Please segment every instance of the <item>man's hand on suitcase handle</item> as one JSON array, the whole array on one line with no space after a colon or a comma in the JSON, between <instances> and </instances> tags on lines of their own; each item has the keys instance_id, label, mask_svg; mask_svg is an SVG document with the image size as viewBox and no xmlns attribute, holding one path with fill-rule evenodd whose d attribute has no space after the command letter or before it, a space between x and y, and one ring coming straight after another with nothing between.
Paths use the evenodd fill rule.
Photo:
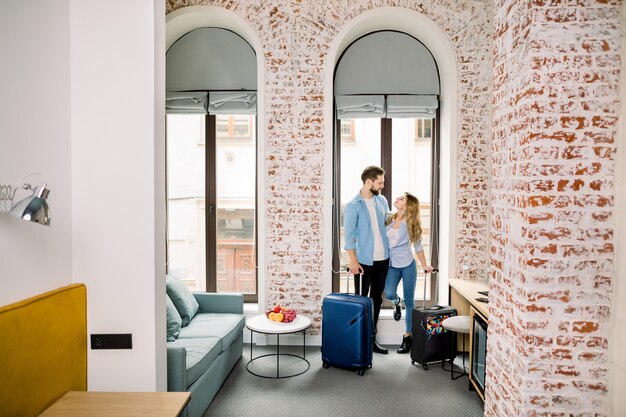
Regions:
<instances>
[{"instance_id":1,"label":"man's hand on suitcase handle","mask_svg":"<svg viewBox=\"0 0 626 417\"><path fill-rule=\"evenodd\" d=\"M349 272L354 275L361 274L363 274L364 271L362 267L358 262L354 263L351 260L349 268Z\"/></svg>"}]
</instances>

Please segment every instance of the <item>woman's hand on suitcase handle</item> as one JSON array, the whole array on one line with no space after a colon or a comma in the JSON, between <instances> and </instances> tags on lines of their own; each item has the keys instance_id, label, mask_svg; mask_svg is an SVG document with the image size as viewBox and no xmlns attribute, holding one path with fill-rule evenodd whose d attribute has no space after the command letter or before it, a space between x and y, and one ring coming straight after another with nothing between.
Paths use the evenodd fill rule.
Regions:
<instances>
[{"instance_id":1,"label":"woman's hand on suitcase handle","mask_svg":"<svg viewBox=\"0 0 626 417\"><path fill-rule=\"evenodd\" d=\"M426 273L426 274L431 272L436 271L432 266L425 266L424 269L424 273Z\"/></svg>"}]
</instances>

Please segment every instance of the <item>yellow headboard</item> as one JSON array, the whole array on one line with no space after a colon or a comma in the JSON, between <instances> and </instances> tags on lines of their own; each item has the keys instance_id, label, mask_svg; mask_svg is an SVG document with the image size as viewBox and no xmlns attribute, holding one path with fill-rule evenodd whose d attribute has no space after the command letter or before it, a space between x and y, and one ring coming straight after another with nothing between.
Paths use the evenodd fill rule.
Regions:
<instances>
[{"instance_id":1,"label":"yellow headboard","mask_svg":"<svg viewBox=\"0 0 626 417\"><path fill-rule=\"evenodd\" d=\"M17 416L22 417L36 416L70 390L83 391L87 389L86 289L84 284L73 284L0 308L0 401L0 415L7 417Z\"/></svg>"}]
</instances>

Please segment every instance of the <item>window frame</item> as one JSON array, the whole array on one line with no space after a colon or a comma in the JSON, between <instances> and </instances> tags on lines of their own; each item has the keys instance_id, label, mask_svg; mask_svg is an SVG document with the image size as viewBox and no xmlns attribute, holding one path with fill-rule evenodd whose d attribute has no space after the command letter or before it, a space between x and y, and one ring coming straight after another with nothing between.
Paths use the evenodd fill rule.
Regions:
<instances>
[{"instance_id":1,"label":"window frame","mask_svg":"<svg viewBox=\"0 0 626 417\"><path fill-rule=\"evenodd\" d=\"M216 158L217 154L217 142L222 142L224 137L217 137L217 128L216 116L205 114L205 135L197 144L204 147L205 169L205 194L204 198L205 208L205 283L207 292L217 293L217 276L218 272L217 257L217 172ZM258 254L258 229L259 225L258 196L258 176L254 175L257 180L255 185L254 220L254 248L251 261L251 270L254 275L256 292L252 294L243 294L244 302L249 303L258 303L259 281L257 264ZM166 159L165 175L166 223L165 228L166 272L169 267L169 215L168 210L169 194L167 177L168 173L167 158ZM246 138L228 137L233 142L251 142L253 125L258 126L250 120L250 136ZM258 140L255 146L255 160L258 160ZM166 129L166 145L168 140L167 131L167 115L165 119Z\"/></svg>"},{"instance_id":2,"label":"window frame","mask_svg":"<svg viewBox=\"0 0 626 417\"><path fill-rule=\"evenodd\" d=\"M206 237L206 287L208 292L217 293L217 237L217 166L216 162L218 141L223 142L226 137L217 135L217 116L206 114L205 141L206 145L205 154L205 198L207 202L205 213ZM255 206L254 241L253 260L258 260L258 227L259 223L258 202L258 181L255 185ZM259 290L258 283L258 269L253 261L256 290L254 294L243 294L244 303L257 303ZM230 142L250 142L252 137L252 121L250 121L250 137L242 137L228 136ZM229 133L233 128L234 116L229 114ZM255 146L255 159L258 159L258 140Z\"/></svg>"},{"instance_id":3,"label":"window frame","mask_svg":"<svg viewBox=\"0 0 626 417\"><path fill-rule=\"evenodd\" d=\"M334 121L335 125L333 143L334 141L333 151L334 155L333 162L334 167L333 192L335 202L333 208L333 237L332 280L331 287L333 292L341 292L340 271L341 266L340 255L340 232L336 229L341 227L340 219L342 215L340 203L341 189L340 182L336 179L341 178L341 143L343 139L341 129L341 119L335 117ZM382 191L388 202L392 203L391 193L393 180L392 173L393 158L392 151L392 130L393 118L381 118L381 166L385 171L385 186ZM436 118L431 119L432 161L431 170L433 177L436 173L436 179L431 177L431 196L433 192L432 187L438 187L440 180L440 172L438 159L439 151L439 126L440 120L438 108ZM439 228L438 224L439 214L439 201L431 201L431 212L429 228L431 233L431 250L429 264L438 267L438 250ZM436 293L436 279L430 279L430 290L426 302L432 301ZM384 299L383 308L391 308L391 303ZM416 119L416 141L418 136ZM436 196L440 195L436 190Z\"/></svg>"}]
</instances>

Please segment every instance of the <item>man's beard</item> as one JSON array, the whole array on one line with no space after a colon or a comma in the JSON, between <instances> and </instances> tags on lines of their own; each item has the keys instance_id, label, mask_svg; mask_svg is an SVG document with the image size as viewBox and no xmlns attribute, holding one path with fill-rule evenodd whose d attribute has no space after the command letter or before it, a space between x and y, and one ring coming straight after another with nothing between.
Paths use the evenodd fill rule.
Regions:
<instances>
[{"instance_id":1,"label":"man's beard","mask_svg":"<svg viewBox=\"0 0 626 417\"><path fill-rule=\"evenodd\" d=\"M377 190L373 188L370 188L370 192L374 195L379 195L380 191L381 190Z\"/></svg>"}]
</instances>

